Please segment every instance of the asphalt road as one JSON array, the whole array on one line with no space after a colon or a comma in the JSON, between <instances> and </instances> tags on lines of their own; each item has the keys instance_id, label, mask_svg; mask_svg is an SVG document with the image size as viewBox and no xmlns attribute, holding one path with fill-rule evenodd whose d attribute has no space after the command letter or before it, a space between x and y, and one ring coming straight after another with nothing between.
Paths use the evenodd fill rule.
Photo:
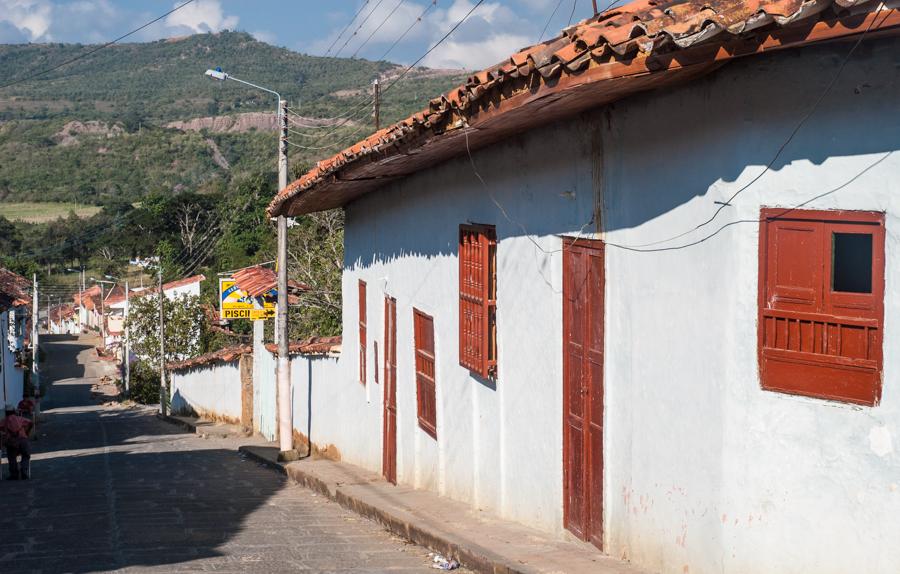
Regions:
<instances>
[{"instance_id":1,"label":"asphalt road","mask_svg":"<svg viewBox=\"0 0 900 574\"><path fill-rule=\"evenodd\" d=\"M48 360L42 372L44 384L51 382L43 407L45 415L34 448L31 481L0 481L0 573L39 573L131 571L170 572L202 571L227 572L433 572L426 550L397 540L376 524L351 513L301 487L286 482L281 476L240 457L228 443L184 433L157 419L150 410L96 405L90 395L91 385L112 367L96 360L89 339L57 336L44 338Z\"/></svg>"}]
</instances>

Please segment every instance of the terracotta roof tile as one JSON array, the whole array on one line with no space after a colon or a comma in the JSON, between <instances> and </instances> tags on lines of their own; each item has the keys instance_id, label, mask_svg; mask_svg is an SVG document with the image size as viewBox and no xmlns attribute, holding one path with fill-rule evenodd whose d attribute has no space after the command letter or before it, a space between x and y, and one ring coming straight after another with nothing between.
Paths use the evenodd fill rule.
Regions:
<instances>
[{"instance_id":1,"label":"terracotta roof tile","mask_svg":"<svg viewBox=\"0 0 900 574\"><path fill-rule=\"evenodd\" d=\"M4 268L0 267L0 310L12 306L20 306L30 304L30 299L29 292L32 284L25 278Z\"/></svg>"},{"instance_id":2,"label":"terracotta roof tile","mask_svg":"<svg viewBox=\"0 0 900 574\"><path fill-rule=\"evenodd\" d=\"M289 354L317 355L330 354L340 350L342 342L342 336L335 336L331 337L313 337L300 341L293 341L289 343ZM277 354L277 345L273 344L267 344L266 349L273 354Z\"/></svg>"},{"instance_id":3,"label":"terracotta roof tile","mask_svg":"<svg viewBox=\"0 0 900 574\"><path fill-rule=\"evenodd\" d=\"M435 142L452 135L456 127L473 126L471 147L476 148L522 131L645 90L662 87L709 73L730 58L859 34L869 26L882 4L873 0L637 0L566 28L559 37L525 49L496 65L472 75L466 83L429 102L428 107L320 162L318 166L279 192L268 207L269 215L284 213L294 215L338 207L396 177L402 177L466 151L469 137L441 146ZM879 17L873 29L900 31L900 15L892 9ZM529 105L541 106L540 113L514 113ZM558 95L554 101L539 102L542 96ZM677 59L668 55L681 51ZM412 148L421 153L408 154Z\"/></svg>"},{"instance_id":4,"label":"terracotta roof tile","mask_svg":"<svg viewBox=\"0 0 900 574\"><path fill-rule=\"evenodd\" d=\"M235 281L237 287L252 297L258 297L271 291L277 288L277 276L274 270L267 267L259 266L252 266L232 273L232 277ZM308 285L292 280L288 280L289 303L294 304L300 301L296 298L296 293L311 290Z\"/></svg>"},{"instance_id":5,"label":"terracotta roof tile","mask_svg":"<svg viewBox=\"0 0 900 574\"><path fill-rule=\"evenodd\" d=\"M167 370L176 371L191 369L200 367L220 362L232 362L239 359L243 354L252 354L252 345L234 345L187 360L178 362L171 362L167 364Z\"/></svg>"}]
</instances>

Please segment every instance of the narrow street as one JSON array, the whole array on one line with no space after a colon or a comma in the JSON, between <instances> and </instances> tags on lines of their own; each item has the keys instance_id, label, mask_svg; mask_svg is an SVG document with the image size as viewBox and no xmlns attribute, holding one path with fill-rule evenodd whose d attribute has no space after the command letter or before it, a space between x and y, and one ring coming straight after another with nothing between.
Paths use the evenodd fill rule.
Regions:
<instances>
[{"instance_id":1,"label":"narrow street","mask_svg":"<svg viewBox=\"0 0 900 574\"><path fill-rule=\"evenodd\" d=\"M301 487L286 482L281 476L241 457L227 440L205 439L184 433L154 417L153 410L100 405L91 398L91 385L114 368L97 360L89 337L49 336L41 343L47 355L43 382L50 385L43 405L44 414L34 446L31 481L0 481L0 569L5 573L140 571L165 572L202 571L231 572L430 572L428 551L394 538L376 524L359 517Z\"/></svg>"}]
</instances>

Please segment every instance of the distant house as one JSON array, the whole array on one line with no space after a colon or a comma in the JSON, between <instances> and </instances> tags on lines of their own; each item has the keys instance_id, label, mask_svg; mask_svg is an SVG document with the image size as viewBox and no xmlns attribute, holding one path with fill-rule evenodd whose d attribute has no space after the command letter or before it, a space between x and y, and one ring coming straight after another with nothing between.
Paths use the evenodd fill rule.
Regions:
<instances>
[{"instance_id":1,"label":"distant house","mask_svg":"<svg viewBox=\"0 0 900 574\"><path fill-rule=\"evenodd\" d=\"M0 267L0 382L2 382L2 398L5 404L17 405L23 396L26 376L26 330L31 304L29 293L30 283L27 279Z\"/></svg>"},{"instance_id":2,"label":"distant house","mask_svg":"<svg viewBox=\"0 0 900 574\"><path fill-rule=\"evenodd\" d=\"M341 375L310 392L328 393L332 408L312 414L313 440L336 446L344 460L384 473L388 480L434 491L540 529L581 538L612 554L664 573L896 572L900 561L900 479L900 353L900 249L900 13L879 3L846 1L736 3L634 2L569 28L562 36L523 50L430 103L426 109L323 161L276 196L268 213L293 216L340 207L346 212Z\"/></svg>"}]
</instances>

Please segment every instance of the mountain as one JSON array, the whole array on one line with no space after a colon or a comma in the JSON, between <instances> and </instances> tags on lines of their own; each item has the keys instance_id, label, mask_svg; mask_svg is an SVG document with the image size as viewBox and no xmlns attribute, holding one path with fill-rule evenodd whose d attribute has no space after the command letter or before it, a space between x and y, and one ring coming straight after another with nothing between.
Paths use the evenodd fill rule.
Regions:
<instances>
[{"instance_id":1,"label":"mountain","mask_svg":"<svg viewBox=\"0 0 900 574\"><path fill-rule=\"evenodd\" d=\"M292 164L305 166L374 130L367 103L373 78L379 77L389 82L405 69L395 64L355 59L315 57L268 45L242 32L223 32L150 42L111 46L48 75L0 89L0 201L62 201L101 204L113 197L135 202L152 192L221 191L239 174L274 168L276 145L272 119L275 97L233 82L217 82L203 75L206 69L217 66L239 78L279 91L293 109L307 119L299 120L292 138ZM463 81L463 71L415 69L382 100L382 122L386 124L424 107L429 99ZM90 51L94 46L63 44L0 45L0 86L15 81Z\"/></svg>"}]
</instances>

